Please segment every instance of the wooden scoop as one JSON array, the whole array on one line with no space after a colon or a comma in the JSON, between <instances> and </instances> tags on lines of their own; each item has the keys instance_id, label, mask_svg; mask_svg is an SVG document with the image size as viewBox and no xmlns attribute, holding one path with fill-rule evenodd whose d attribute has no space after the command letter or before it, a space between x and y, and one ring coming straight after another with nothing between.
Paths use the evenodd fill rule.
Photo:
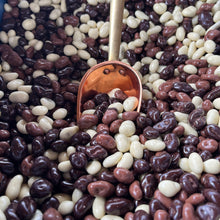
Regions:
<instances>
[{"instance_id":1,"label":"wooden scoop","mask_svg":"<svg viewBox=\"0 0 220 220\"><path fill-rule=\"evenodd\" d=\"M110 23L109 46L109 54L108 61L100 63L94 66L87 71L83 77L79 86L77 101L77 121L80 117L82 112L82 106L93 94L98 93L107 93L116 88L120 89L129 96L133 96L137 97L138 101L137 111L140 111L142 96L142 84L137 72L131 67L123 62L117 61L119 56L119 52L121 40L122 24L124 5L124 0L111 0L110 11Z\"/></svg>"}]
</instances>

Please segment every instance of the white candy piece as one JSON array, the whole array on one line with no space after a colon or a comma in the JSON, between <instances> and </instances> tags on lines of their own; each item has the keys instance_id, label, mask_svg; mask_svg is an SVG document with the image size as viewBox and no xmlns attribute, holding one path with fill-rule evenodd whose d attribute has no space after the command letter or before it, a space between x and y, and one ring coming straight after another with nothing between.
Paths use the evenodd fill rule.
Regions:
<instances>
[{"instance_id":1,"label":"white candy piece","mask_svg":"<svg viewBox=\"0 0 220 220\"><path fill-rule=\"evenodd\" d=\"M7 186L5 194L11 201L17 198L20 192L21 186L23 182L23 176L21 175L17 175L13 177L9 182Z\"/></svg>"},{"instance_id":2,"label":"white candy piece","mask_svg":"<svg viewBox=\"0 0 220 220\"><path fill-rule=\"evenodd\" d=\"M203 161L201 157L198 153L194 152L190 154L188 162L189 162L189 166L191 170L195 173L199 174L203 172Z\"/></svg>"},{"instance_id":3,"label":"white candy piece","mask_svg":"<svg viewBox=\"0 0 220 220\"><path fill-rule=\"evenodd\" d=\"M119 128L119 133L122 134L126 135L128 137L132 136L136 131L136 128L134 122L130 120L125 120L127 121L123 121Z\"/></svg>"},{"instance_id":4,"label":"white candy piece","mask_svg":"<svg viewBox=\"0 0 220 220\"><path fill-rule=\"evenodd\" d=\"M158 186L159 191L164 195L167 197L172 197L178 193L180 191L181 187L179 183L169 180L164 180L160 182Z\"/></svg>"},{"instance_id":5,"label":"white candy piece","mask_svg":"<svg viewBox=\"0 0 220 220\"><path fill-rule=\"evenodd\" d=\"M204 172L212 174L219 174L220 172L220 162L216 159L209 159L205 161L204 162Z\"/></svg>"},{"instance_id":6,"label":"white candy piece","mask_svg":"<svg viewBox=\"0 0 220 220\"><path fill-rule=\"evenodd\" d=\"M164 149L165 149L166 146L164 142L160 140L154 139L150 139L152 140L147 140L144 145L145 148L151 151L156 151L154 152L161 151Z\"/></svg>"},{"instance_id":7,"label":"white candy piece","mask_svg":"<svg viewBox=\"0 0 220 220\"><path fill-rule=\"evenodd\" d=\"M92 212L95 218L100 219L105 215L105 198L98 196L96 196L93 203L92 208Z\"/></svg>"}]
</instances>

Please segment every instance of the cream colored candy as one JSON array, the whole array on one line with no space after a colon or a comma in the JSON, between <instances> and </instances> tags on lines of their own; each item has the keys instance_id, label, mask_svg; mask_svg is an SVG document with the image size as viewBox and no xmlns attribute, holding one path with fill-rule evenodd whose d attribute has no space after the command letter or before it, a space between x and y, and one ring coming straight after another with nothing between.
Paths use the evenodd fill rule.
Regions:
<instances>
[{"instance_id":1,"label":"cream colored candy","mask_svg":"<svg viewBox=\"0 0 220 220\"><path fill-rule=\"evenodd\" d=\"M133 157L137 159L141 159L143 156L143 148L142 144L138 141L132 141L131 145L130 146L130 152Z\"/></svg>"},{"instance_id":2,"label":"cream colored candy","mask_svg":"<svg viewBox=\"0 0 220 220\"><path fill-rule=\"evenodd\" d=\"M220 172L220 162L216 159L209 159L205 161L204 162L204 172L211 174L219 174Z\"/></svg>"},{"instance_id":3,"label":"cream colored candy","mask_svg":"<svg viewBox=\"0 0 220 220\"><path fill-rule=\"evenodd\" d=\"M191 135L191 134L198 137L198 133L197 132L190 124L183 122L179 122L178 126L179 125L180 125L184 127L184 135L187 135L185 136L190 135Z\"/></svg>"},{"instance_id":4,"label":"cream colored candy","mask_svg":"<svg viewBox=\"0 0 220 220\"><path fill-rule=\"evenodd\" d=\"M187 158L181 158L179 161L179 166L182 170L187 172L191 172L191 169L189 165L189 159Z\"/></svg>"},{"instance_id":5,"label":"cream colored candy","mask_svg":"<svg viewBox=\"0 0 220 220\"><path fill-rule=\"evenodd\" d=\"M64 152L59 153L58 160L60 163L63 162L70 160L69 159L66 151L62 151Z\"/></svg>"},{"instance_id":6,"label":"cream colored candy","mask_svg":"<svg viewBox=\"0 0 220 220\"><path fill-rule=\"evenodd\" d=\"M130 137L129 138L131 142L135 141L139 141L139 136L135 134Z\"/></svg>"},{"instance_id":7,"label":"cream colored candy","mask_svg":"<svg viewBox=\"0 0 220 220\"><path fill-rule=\"evenodd\" d=\"M160 25L157 25L151 28L147 31L147 35L150 36L150 35L159 33L162 29Z\"/></svg>"},{"instance_id":8,"label":"cream colored candy","mask_svg":"<svg viewBox=\"0 0 220 220\"><path fill-rule=\"evenodd\" d=\"M194 17L196 14L197 9L193 6L189 6L185 8L184 8L182 12L183 16L186 17Z\"/></svg>"},{"instance_id":9,"label":"cream colored candy","mask_svg":"<svg viewBox=\"0 0 220 220\"><path fill-rule=\"evenodd\" d=\"M196 41L200 39L200 35L198 33L194 32L189 32L187 35L188 38L192 41Z\"/></svg>"},{"instance_id":10,"label":"cream colored candy","mask_svg":"<svg viewBox=\"0 0 220 220\"><path fill-rule=\"evenodd\" d=\"M114 166L117 165L117 164L121 159L123 155L121 152L115 152L115 153L111 155L104 159L103 164L103 165L105 168L109 168Z\"/></svg>"},{"instance_id":11,"label":"cream colored candy","mask_svg":"<svg viewBox=\"0 0 220 220\"><path fill-rule=\"evenodd\" d=\"M54 197L58 199L59 203L61 203L65 201L71 201L71 196L69 194L63 193L56 193L58 194L54 194Z\"/></svg>"},{"instance_id":12,"label":"cream colored candy","mask_svg":"<svg viewBox=\"0 0 220 220\"><path fill-rule=\"evenodd\" d=\"M172 197L176 195L181 189L181 187L179 183L169 180L164 180L160 182L158 186L159 191L164 195L167 197Z\"/></svg>"},{"instance_id":13,"label":"cream colored candy","mask_svg":"<svg viewBox=\"0 0 220 220\"><path fill-rule=\"evenodd\" d=\"M28 93L27 93L23 91L14 91L16 92L12 92L9 96L9 100L13 103L25 103L29 101L29 97Z\"/></svg>"},{"instance_id":14,"label":"cream colored candy","mask_svg":"<svg viewBox=\"0 0 220 220\"><path fill-rule=\"evenodd\" d=\"M30 31L34 29L35 29L36 25L36 24L35 20L31 19L26 19L22 22L22 26L25 30Z\"/></svg>"},{"instance_id":15,"label":"cream colored candy","mask_svg":"<svg viewBox=\"0 0 220 220\"><path fill-rule=\"evenodd\" d=\"M207 113L206 120L207 124L216 124L217 125L219 121L219 112L215 109L210 109Z\"/></svg>"},{"instance_id":16,"label":"cream colored candy","mask_svg":"<svg viewBox=\"0 0 220 220\"><path fill-rule=\"evenodd\" d=\"M25 121L22 119L18 121L16 125L17 128L19 132L21 132L23 134L28 134L27 130L26 129L26 123L27 125L26 121Z\"/></svg>"},{"instance_id":17,"label":"cream colored candy","mask_svg":"<svg viewBox=\"0 0 220 220\"><path fill-rule=\"evenodd\" d=\"M149 205L145 204L140 204L142 205L138 205L135 210L136 213L138 210L142 210L149 214L150 214L150 209Z\"/></svg>"},{"instance_id":18,"label":"cream colored candy","mask_svg":"<svg viewBox=\"0 0 220 220\"><path fill-rule=\"evenodd\" d=\"M123 121L120 126L119 129L119 133L122 134L126 135L128 137L132 136L136 131L136 128L134 122L130 120L125 120L127 121Z\"/></svg>"},{"instance_id":19,"label":"cream colored candy","mask_svg":"<svg viewBox=\"0 0 220 220\"><path fill-rule=\"evenodd\" d=\"M65 31L68 36L72 36L74 32L74 29L72 25L66 25L65 27Z\"/></svg>"},{"instance_id":20,"label":"cream colored candy","mask_svg":"<svg viewBox=\"0 0 220 220\"><path fill-rule=\"evenodd\" d=\"M0 210L4 212L6 210L10 203L10 199L6 196L1 196L0 199Z\"/></svg>"},{"instance_id":21,"label":"cream colored candy","mask_svg":"<svg viewBox=\"0 0 220 220\"><path fill-rule=\"evenodd\" d=\"M51 161L52 159L52 161L57 159L58 157L58 153L54 151L53 151L50 149L49 149L44 152L44 156L48 157Z\"/></svg>"},{"instance_id":22,"label":"cream colored candy","mask_svg":"<svg viewBox=\"0 0 220 220\"><path fill-rule=\"evenodd\" d=\"M164 3L156 3L153 5L153 9L157 14L161 15L166 12L167 8L167 5Z\"/></svg>"},{"instance_id":23,"label":"cream colored candy","mask_svg":"<svg viewBox=\"0 0 220 220\"><path fill-rule=\"evenodd\" d=\"M52 54L48 54L46 57L47 60L53 62L57 61L60 57L58 54L50 53Z\"/></svg>"},{"instance_id":24,"label":"cream colored candy","mask_svg":"<svg viewBox=\"0 0 220 220\"><path fill-rule=\"evenodd\" d=\"M45 97L40 99L40 103L44 106L46 106L48 110L52 110L55 106L56 105L54 101L52 99L46 98Z\"/></svg>"},{"instance_id":25,"label":"cream colored candy","mask_svg":"<svg viewBox=\"0 0 220 220\"><path fill-rule=\"evenodd\" d=\"M156 151L154 152L161 151L164 149L165 149L166 146L164 142L160 140L154 139L150 139L152 140L147 140L144 145L145 148L151 151Z\"/></svg>"},{"instance_id":26,"label":"cream colored candy","mask_svg":"<svg viewBox=\"0 0 220 220\"><path fill-rule=\"evenodd\" d=\"M80 20L82 23L86 23L90 20L90 16L88 14L84 14L80 16Z\"/></svg>"},{"instance_id":27,"label":"cream colored candy","mask_svg":"<svg viewBox=\"0 0 220 220\"><path fill-rule=\"evenodd\" d=\"M176 31L176 36L177 40L182 41L184 40L186 33L184 28L182 27L178 27Z\"/></svg>"},{"instance_id":28,"label":"cream colored candy","mask_svg":"<svg viewBox=\"0 0 220 220\"><path fill-rule=\"evenodd\" d=\"M131 28L137 28L139 23L137 19L134 18L136 17L130 16L127 18L127 25Z\"/></svg>"},{"instance_id":29,"label":"cream colored candy","mask_svg":"<svg viewBox=\"0 0 220 220\"><path fill-rule=\"evenodd\" d=\"M4 96L4 92L0 90L0 98L1 100Z\"/></svg>"},{"instance_id":30,"label":"cream colored candy","mask_svg":"<svg viewBox=\"0 0 220 220\"><path fill-rule=\"evenodd\" d=\"M4 31L0 31L0 39L3 43L7 44L8 42L8 36L6 32Z\"/></svg>"},{"instance_id":31,"label":"cream colored candy","mask_svg":"<svg viewBox=\"0 0 220 220\"><path fill-rule=\"evenodd\" d=\"M209 57L208 55L207 62L211 65L216 66L220 66L220 55L210 55Z\"/></svg>"},{"instance_id":32,"label":"cream colored candy","mask_svg":"<svg viewBox=\"0 0 220 220\"><path fill-rule=\"evenodd\" d=\"M52 10L49 16L49 17L51 20L55 20L59 18L60 17L62 13L60 9L56 8L53 10Z\"/></svg>"},{"instance_id":33,"label":"cream colored candy","mask_svg":"<svg viewBox=\"0 0 220 220\"><path fill-rule=\"evenodd\" d=\"M82 191L78 190L80 189L75 188L73 191L72 196L72 200L75 204L83 195Z\"/></svg>"},{"instance_id":34,"label":"cream colored candy","mask_svg":"<svg viewBox=\"0 0 220 220\"><path fill-rule=\"evenodd\" d=\"M37 119L38 124L42 118L43 119L44 119L48 121L49 124L50 122L50 126L51 124L52 126L54 121L49 117L45 115L41 116L38 116Z\"/></svg>"},{"instance_id":35,"label":"cream colored candy","mask_svg":"<svg viewBox=\"0 0 220 220\"><path fill-rule=\"evenodd\" d=\"M77 49L72 45L65 45L64 50L64 54L67 56L71 56L77 54Z\"/></svg>"},{"instance_id":36,"label":"cream colored candy","mask_svg":"<svg viewBox=\"0 0 220 220\"><path fill-rule=\"evenodd\" d=\"M205 53L205 48L204 47L200 47L200 48L196 50L192 56L192 59L200 59Z\"/></svg>"},{"instance_id":37,"label":"cream colored candy","mask_svg":"<svg viewBox=\"0 0 220 220\"><path fill-rule=\"evenodd\" d=\"M191 74L196 74L197 73L197 69L194 65L188 64L186 65L185 65L183 69L186 73Z\"/></svg>"},{"instance_id":38,"label":"cream colored candy","mask_svg":"<svg viewBox=\"0 0 220 220\"><path fill-rule=\"evenodd\" d=\"M85 110L82 112L82 116L84 114L94 114L95 113L95 109L87 109L89 110Z\"/></svg>"},{"instance_id":39,"label":"cream colored candy","mask_svg":"<svg viewBox=\"0 0 220 220\"><path fill-rule=\"evenodd\" d=\"M192 171L193 172L199 174L203 172L203 161L201 157L198 153L194 152L190 154L189 157L189 161L188 159L189 166Z\"/></svg>"},{"instance_id":40,"label":"cream colored candy","mask_svg":"<svg viewBox=\"0 0 220 220\"><path fill-rule=\"evenodd\" d=\"M159 66L159 61L156 59L154 59L149 66L149 71L153 73L154 73L158 70Z\"/></svg>"},{"instance_id":41,"label":"cream colored candy","mask_svg":"<svg viewBox=\"0 0 220 220\"><path fill-rule=\"evenodd\" d=\"M20 192L21 186L23 182L23 176L21 175L17 175L13 177L9 182L6 189L5 194L11 201L17 198Z\"/></svg>"},{"instance_id":42,"label":"cream colored candy","mask_svg":"<svg viewBox=\"0 0 220 220\"><path fill-rule=\"evenodd\" d=\"M213 100L213 104L216 109L220 110L220 98L217 98Z\"/></svg>"},{"instance_id":43,"label":"cream colored candy","mask_svg":"<svg viewBox=\"0 0 220 220\"><path fill-rule=\"evenodd\" d=\"M0 219L3 220L7 220L5 215L3 211L1 209L0 212Z\"/></svg>"},{"instance_id":44,"label":"cream colored candy","mask_svg":"<svg viewBox=\"0 0 220 220\"><path fill-rule=\"evenodd\" d=\"M32 86L30 85L23 85L18 87L18 91L22 91L28 93L29 95L32 91Z\"/></svg>"},{"instance_id":45,"label":"cream colored candy","mask_svg":"<svg viewBox=\"0 0 220 220\"><path fill-rule=\"evenodd\" d=\"M171 37L167 39L167 44L170 45L170 46L175 44L177 39L176 40L176 36L171 36Z\"/></svg>"},{"instance_id":46,"label":"cream colored candy","mask_svg":"<svg viewBox=\"0 0 220 220\"><path fill-rule=\"evenodd\" d=\"M165 80L161 79L157 79L159 80L154 81L152 87L153 85L153 89L156 94L159 90L159 86L165 82Z\"/></svg>"},{"instance_id":47,"label":"cream colored candy","mask_svg":"<svg viewBox=\"0 0 220 220\"><path fill-rule=\"evenodd\" d=\"M144 11L136 10L135 12L135 16L141 20L147 20L150 18L145 14L147 13L142 12Z\"/></svg>"},{"instance_id":48,"label":"cream colored candy","mask_svg":"<svg viewBox=\"0 0 220 220\"><path fill-rule=\"evenodd\" d=\"M183 55L183 54L187 55L188 53L188 48L185 44L184 46L180 47L178 51L178 55Z\"/></svg>"},{"instance_id":49,"label":"cream colored candy","mask_svg":"<svg viewBox=\"0 0 220 220\"><path fill-rule=\"evenodd\" d=\"M71 170L72 166L69 160L61 162L58 164L58 169L62 172L69 172Z\"/></svg>"},{"instance_id":50,"label":"cream colored candy","mask_svg":"<svg viewBox=\"0 0 220 220\"><path fill-rule=\"evenodd\" d=\"M196 43L196 47L199 48L203 47L204 45L204 41L205 43L204 39L199 39Z\"/></svg>"},{"instance_id":51,"label":"cream colored candy","mask_svg":"<svg viewBox=\"0 0 220 220\"><path fill-rule=\"evenodd\" d=\"M99 31L99 35L101 38L105 38L108 37L109 33L110 23L109 22L105 22L101 27Z\"/></svg>"},{"instance_id":52,"label":"cream colored candy","mask_svg":"<svg viewBox=\"0 0 220 220\"><path fill-rule=\"evenodd\" d=\"M188 123L188 114L176 111L174 113L175 117L178 122L183 122Z\"/></svg>"},{"instance_id":53,"label":"cream colored candy","mask_svg":"<svg viewBox=\"0 0 220 220\"><path fill-rule=\"evenodd\" d=\"M192 103L194 104L196 108L202 108L203 99L202 98L198 96L194 96L192 99Z\"/></svg>"},{"instance_id":54,"label":"cream colored candy","mask_svg":"<svg viewBox=\"0 0 220 220\"><path fill-rule=\"evenodd\" d=\"M72 146L69 146L67 149L67 156L69 157L71 154L76 152L76 148Z\"/></svg>"},{"instance_id":55,"label":"cream colored candy","mask_svg":"<svg viewBox=\"0 0 220 220\"><path fill-rule=\"evenodd\" d=\"M78 50L77 53L81 59L87 60L92 56L85 50Z\"/></svg>"},{"instance_id":56,"label":"cream colored candy","mask_svg":"<svg viewBox=\"0 0 220 220\"><path fill-rule=\"evenodd\" d=\"M30 189L28 185L29 184L22 184L18 198L20 200L27 196L30 196Z\"/></svg>"},{"instance_id":57,"label":"cream colored candy","mask_svg":"<svg viewBox=\"0 0 220 220\"><path fill-rule=\"evenodd\" d=\"M129 153L124 153L120 161L118 162L117 167L121 167L126 169L130 169L132 167L133 163L133 158L131 154Z\"/></svg>"},{"instance_id":58,"label":"cream colored candy","mask_svg":"<svg viewBox=\"0 0 220 220\"><path fill-rule=\"evenodd\" d=\"M92 208L92 212L94 217L98 219L101 219L105 214L105 198L98 196L96 196L93 203Z\"/></svg>"},{"instance_id":59,"label":"cream colored candy","mask_svg":"<svg viewBox=\"0 0 220 220\"><path fill-rule=\"evenodd\" d=\"M92 39L97 39L99 37L99 33L98 28L90 28L88 33L89 37L94 38Z\"/></svg>"},{"instance_id":60,"label":"cream colored candy","mask_svg":"<svg viewBox=\"0 0 220 220\"><path fill-rule=\"evenodd\" d=\"M188 49L188 54L187 54L189 58L192 58L193 54L195 53L197 48L196 47L196 43L195 42L191 42Z\"/></svg>"},{"instance_id":61,"label":"cream colored candy","mask_svg":"<svg viewBox=\"0 0 220 220\"><path fill-rule=\"evenodd\" d=\"M220 66L219 66L215 69L214 74L215 75L220 76Z\"/></svg>"},{"instance_id":62,"label":"cream colored candy","mask_svg":"<svg viewBox=\"0 0 220 220\"><path fill-rule=\"evenodd\" d=\"M65 141L69 141L74 134L78 132L79 128L78 126L73 126L71 127L66 127L61 130L60 135L60 139Z\"/></svg>"},{"instance_id":63,"label":"cream colored candy","mask_svg":"<svg viewBox=\"0 0 220 220\"><path fill-rule=\"evenodd\" d=\"M216 47L216 43L212 40L206 40L204 44L204 48L207 53L213 53Z\"/></svg>"},{"instance_id":64,"label":"cream colored candy","mask_svg":"<svg viewBox=\"0 0 220 220\"><path fill-rule=\"evenodd\" d=\"M101 170L102 166L100 162L95 160L91 161L90 161L87 166L86 169L87 173L91 175L95 175L96 174Z\"/></svg>"},{"instance_id":65,"label":"cream colored candy","mask_svg":"<svg viewBox=\"0 0 220 220\"><path fill-rule=\"evenodd\" d=\"M65 118L67 114L67 110L64 108L60 108L56 110L53 114L53 118L56 119L64 119Z\"/></svg>"},{"instance_id":66,"label":"cream colored candy","mask_svg":"<svg viewBox=\"0 0 220 220\"><path fill-rule=\"evenodd\" d=\"M123 103L123 107L125 111L131 111L135 110L138 104L138 99L136 97L132 96L131 96L127 98L126 98Z\"/></svg>"},{"instance_id":67,"label":"cream colored candy","mask_svg":"<svg viewBox=\"0 0 220 220\"><path fill-rule=\"evenodd\" d=\"M11 81L7 84L7 88L10 90L17 90L19 86L24 85L24 81L20 79L16 79Z\"/></svg>"},{"instance_id":68,"label":"cream colored candy","mask_svg":"<svg viewBox=\"0 0 220 220\"><path fill-rule=\"evenodd\" d=\"M160 18L160 22L163 23L164 23L171 19L172 15L169 11L167 11L161 15Z\"/></svg>"},{"instance_id":69,"label":"cream colored candy","mask_svg":"<svg viewBox=\"0 0 220 220\"><path fill-rule=\"evenodd\" d=\"M65 201L61 202L58 208L58 212L62 214L60 215L67 215L73 212L74 203L71 201Z\"/></svg>"},{"instance_id":70,"label":"cream colored candy","mask_svg":"<svg viewBox=\"0 0 220 220\"><path fill-rule=\"evenodd\" d=\"M121 152L125 152L129 151L130 147L130 139L126 135L122 133L117 133L119 134L116 134L114 138L115 138L117 149Z\"/></svg>"},{"instance_id":71,"label":"cream colored candy","mask_svg":"<svg viewBox=\"0 0 220 220\"><path fill-rule=\"evenodd\" d=\"M48 119L47 121L47 118L42 117L39 121L39 126L45 131L43 132L47 132L53 128L52 125Z\"/></svg>"},{"instance_id":72,"label":"cream colored candy","mask_svg":"<svg viewBox=\"0 0 220 220\"><path fill-rule=\"evenodd\" d=\"M44 106L40 105L33 107L32 112L32 114L37 116L46 115L48 111L48 108Z\"/></svg>"},{"instance_id":73,"label":"cream colored candy","mask_svg":"<svg viewBox=\"0 0 220 220\"><path fill-rule=\"evenodd\" d=\"M52 2L51 0L39 0L39 6L49 6L53 3Z\"/></svg>"},{"instance_id":74,"label":"cream colored candy","mask_svg":"<svg viewBox=\"0 0 220 220\"><path fill-rule=\"evenodd\" d=\"M174 9L172 16L173 14L173 20L177 23L181 23L183 20L183 16L180 10L176 10L176 12Z\"/></svg>"},{"instance_id":75,"label":"cream colored candy","mask_svg":"<svg viewBox=\"0 0 220 220\"><path fill-rule=\"evenodd\" d=\"M90 57L87 61L87 64L91 67L96 65L97 64L97 60L91 57L91 59Z\"/></svg>"}]
</instances>

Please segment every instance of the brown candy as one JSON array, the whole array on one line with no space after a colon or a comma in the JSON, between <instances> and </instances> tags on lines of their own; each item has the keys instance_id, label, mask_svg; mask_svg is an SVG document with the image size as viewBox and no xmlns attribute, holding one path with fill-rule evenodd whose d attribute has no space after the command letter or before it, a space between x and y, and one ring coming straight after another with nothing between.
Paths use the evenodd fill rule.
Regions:
<instances>
[{"instance_id":1,"label":"brown candy","mask_svg":"<svg viewBox=\"0 0 220 220\"><path fill-rule=\"evenodd\" d=\"M97 182L93 182L89 184L87 188L88 188L89 193L93 196L98 196L105 197L105 198L110 196L114 193L115 189L114 185L106 181L95 181Z\"/></svg>"},{"instance_id":2,"label":"brown candy","mask_svg":"<svg viewBox=\"0 0 220 220\"><path fill-rule=\"evenodd\" d=\"M129 192L132 197L136 200L138 200L142 199L143 194L141 189L140 182L136 180L136 181L133 182L129 187Z\"/></svg>"},{"instance_id":3,"label":"brown candy","mask_svg":"<svg viewBox=\"0 0 220 220\"><path fill-rule=\"evenodd\" d=\"M43 217L44 220L63 220L62 216L61 215L57 210L53 208L50 208L45 211L47 212L44 212Z\"/></svg>"},{"instance_id":4,"label":"brown candy","mask_svg":"<svg viewBox=\"0 0 220 220\"><path fill-rule=\"evenodd\" d=\"M134 181L134 176L132 172L125 168L123 168L117 167L119 168L115 168L113 173L114 173L115 178L120 182L125 184L129 184Z\"/></svg>"}]
</instances>

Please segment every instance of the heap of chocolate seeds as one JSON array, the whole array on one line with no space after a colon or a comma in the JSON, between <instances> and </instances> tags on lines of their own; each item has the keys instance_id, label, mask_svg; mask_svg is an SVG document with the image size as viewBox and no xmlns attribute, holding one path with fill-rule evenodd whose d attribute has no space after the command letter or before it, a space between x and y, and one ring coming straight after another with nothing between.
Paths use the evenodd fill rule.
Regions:
<instances>
[{"instance_id":1,"label":"heap of chocolate seeds","mask_svg":"<svg viewBox=\"0 0 220 220\"><path fill-rule=\"evenodd\" d=\"M203 1L187 0L136 0L126 1L123 21L122 40L119 57L121 61L129 64L139 73L143 86L143 99L140 113L134 112L138 101L133 97L128 97L117 88L107 94L95 94L83 104L84 112L78 123L76 121L76 104L78 84L84 73L91 67L106 60L108 56L109 14L109 0L8 0L4 7L0 36L0 55L1 59L0 72L0 219L29 219L33 220L44 219L72 220L77 219L93 220L98 219L104 220L175 219L191 220L198 219L218 219L220 215L220 113L220 1L212 0Z\"/></svg>"}]
</instances>

